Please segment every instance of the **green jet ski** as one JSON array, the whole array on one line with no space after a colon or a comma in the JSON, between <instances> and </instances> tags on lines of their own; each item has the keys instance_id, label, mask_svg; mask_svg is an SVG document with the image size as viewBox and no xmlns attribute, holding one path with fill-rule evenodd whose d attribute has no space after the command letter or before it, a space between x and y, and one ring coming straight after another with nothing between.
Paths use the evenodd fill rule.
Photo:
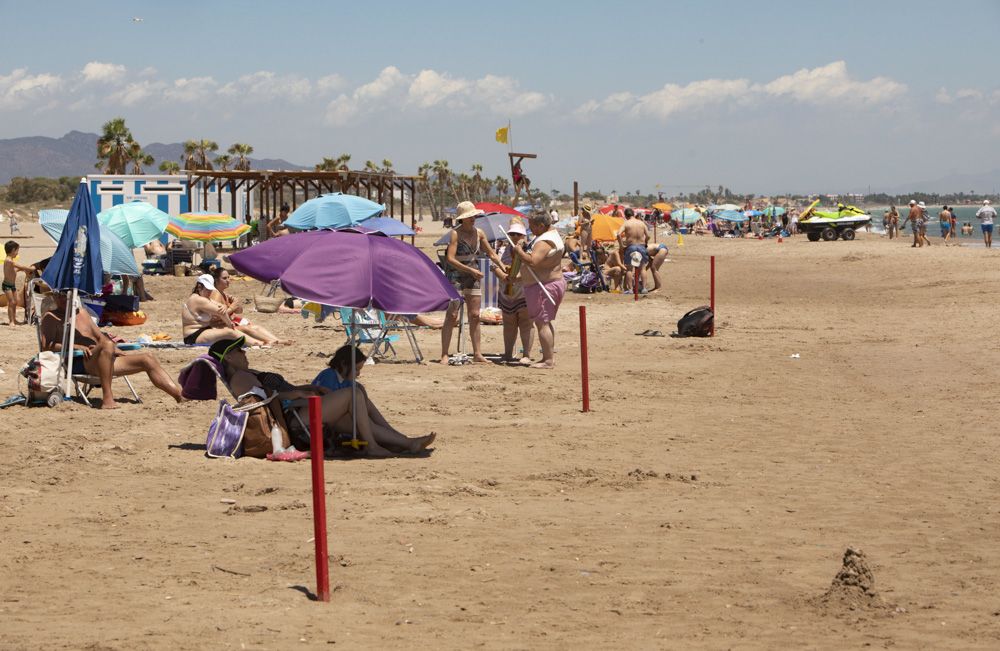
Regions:
<instances>
[{"instance_id":1,"label":"green jet ski","mask_svg":"<svg viewBox=\"0 0 1000 651\"><path fill-rule=\"evenodd\" d=\"M871 215L854 206L838 204L837 209L832 211L819 211L815 209L819 202L818 199L804 211L800 217L798 225L799 230L805 232L809 241L833 241L839 238L850 241L855 238L856 230L871 223Z\"/></svg>"}]
</instances>

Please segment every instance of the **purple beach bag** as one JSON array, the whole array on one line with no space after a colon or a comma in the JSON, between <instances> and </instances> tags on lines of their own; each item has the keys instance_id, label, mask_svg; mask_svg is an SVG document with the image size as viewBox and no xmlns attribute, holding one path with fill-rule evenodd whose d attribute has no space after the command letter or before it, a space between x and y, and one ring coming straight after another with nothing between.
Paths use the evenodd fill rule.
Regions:
<instances>
[{"instance_id":1,"label":"purple beach bag","mask_svg":"<svg viewBox=\"0 0 1000 651\"><path fill-rule=\"evenodd\" d=\"M243 440L248 417L248 413L236 411L230 406L226 400L220 400L218 411L209 428L206 443L206 456L213 458L230 458L235 459L243 456Z\"/></svg>"}]
</instances>

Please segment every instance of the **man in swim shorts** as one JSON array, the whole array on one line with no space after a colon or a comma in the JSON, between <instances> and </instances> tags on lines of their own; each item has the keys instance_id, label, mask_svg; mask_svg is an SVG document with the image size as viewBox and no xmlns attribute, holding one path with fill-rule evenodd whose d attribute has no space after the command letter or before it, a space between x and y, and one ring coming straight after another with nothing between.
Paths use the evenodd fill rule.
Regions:
<instances>
[{"instance_id":1,"label":"man in swim shorts","mask_svg":"<svg viewBox=\"0 0 1000 651\"><path fill-rule=\"evenodd\" d=\"M650 237L645 223L637 217L633 210L630 208L625 211L626 220L616 234L622 252L622 261L627 267L643 269L649 262L648 243ZM634 264L638 258L639 265Z\"/></svg>"},{"instance_id":2,"label":"man in swim shorts","mask_svg":"<svg viewBox=\"0 0 1000 651\"><path fill-rule=\"evenodd\" d=\"M990 204L990 200L983 200L983 206L976 212L976 217L980 219L981 223L981 228L983 235L986 248L991 248L994 219L996 218L996 211Z\"/></svg>"}]
</instances>

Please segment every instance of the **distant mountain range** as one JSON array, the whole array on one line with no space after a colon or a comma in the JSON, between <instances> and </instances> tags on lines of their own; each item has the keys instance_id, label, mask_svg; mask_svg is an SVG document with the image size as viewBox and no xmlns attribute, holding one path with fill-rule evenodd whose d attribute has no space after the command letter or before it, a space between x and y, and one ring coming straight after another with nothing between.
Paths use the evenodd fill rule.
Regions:
<instances>
[{"instance_id":1,"label":"distant mountain range","mask_svg":"<svg viewBox=\"0 0 1000 651\"><path fill-rule=\"evenodd\" d=\"M14 177L43 177L82 176L95 173L97 134L72 131L60 138L37 136L8 139L0 139L0 184L6 184ZM164 144L154 143L145 146L143 150L155 158L155 164L144 169L148 174L159 174L158 166L164 159L182 163L183 143ZM312 167L295 164L281 159L264 159L250 158L253 169L282 169L287 170L312 169Z\"/></svg>"}]
</instances>

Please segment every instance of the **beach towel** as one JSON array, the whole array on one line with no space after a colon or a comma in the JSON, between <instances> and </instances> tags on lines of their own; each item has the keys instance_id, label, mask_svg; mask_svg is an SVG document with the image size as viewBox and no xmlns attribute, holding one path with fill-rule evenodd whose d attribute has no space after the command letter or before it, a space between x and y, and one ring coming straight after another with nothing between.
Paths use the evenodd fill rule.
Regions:
<instances>
[{"instance_id":1,"label":"beach towel","mask_svg":"<svg viewBox=\"0 0 1000 651\"><path fill-rule=\"evenodd\" d=\"M492 272L490 259L486 258L479 258L477 261L479 270L483 273L483 277L481 281L481 287L482 297L481 308L499 308L498 298L501 287L500 279Z\"/></svg>"},{"instance_id":2,"label":"beach towel","mask_svg":"<svg viewBox=\"0 0 1000 651\"><path fill-rule=\"evenodd\" d=\"M216 383L222 376L222 368L220 363L215 359L207 355L203 355L196 358L181 370L177 382L181 385L183 398L190 400L217 400L217 388Z\"/></svg>"}]
</instances>

